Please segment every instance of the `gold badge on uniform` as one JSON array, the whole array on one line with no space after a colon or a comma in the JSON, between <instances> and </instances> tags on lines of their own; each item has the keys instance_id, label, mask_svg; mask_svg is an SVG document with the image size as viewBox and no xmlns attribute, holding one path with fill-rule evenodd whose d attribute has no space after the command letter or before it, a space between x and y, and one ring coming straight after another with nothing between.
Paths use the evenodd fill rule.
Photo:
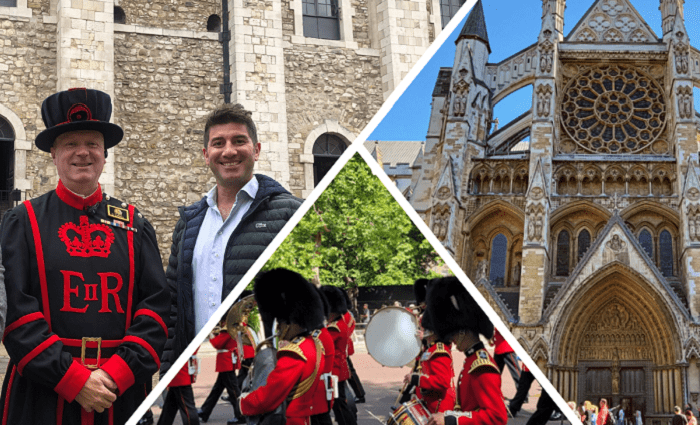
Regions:
<instances>
[{"instance_id":1,"label":"gold badge on uniform","mask_svg":"<svg viewBox=\"0 0 700 425\"><path fill-rule=\"evenodd\" d=\"M111 205L107 205L107 215L118 220L124 221L126 222L130 221L129 214L129 210L121 208Z\"/></svg>"}]
</instances>

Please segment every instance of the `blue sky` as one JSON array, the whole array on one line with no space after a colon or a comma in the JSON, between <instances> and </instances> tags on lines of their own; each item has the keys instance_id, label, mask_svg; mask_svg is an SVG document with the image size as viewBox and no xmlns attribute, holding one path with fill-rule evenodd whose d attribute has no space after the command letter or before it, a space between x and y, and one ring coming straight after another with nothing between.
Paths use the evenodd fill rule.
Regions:
<instances>
[{"instance_id":1,"label":"blue sky","mask_svg":"<svg viewBox=\"0 0 700 425\"><path fill-rule=\"evenodd\" d=\"M431 95L440 67L452 67L454 59L455 40L463 26L463 21L436 53L369 137L368 140L425 140L432 99ZM482 0L491 50L488 62L497 63L536 42L541 25L542 0ZM531 85L512 94L497 104L494 116L498 118L501 127L530 108L531 104ZM633 5L654 31L661 38L661 14L658 0L630 0ZM684 13L686 25L692 45L700 48L700 0L685 1ZM594 2L594 0L568 0L566 4L564 34L568 34ZM695 88L695 108L700 111L700 92Z\"/></svg>"}]
</instances>

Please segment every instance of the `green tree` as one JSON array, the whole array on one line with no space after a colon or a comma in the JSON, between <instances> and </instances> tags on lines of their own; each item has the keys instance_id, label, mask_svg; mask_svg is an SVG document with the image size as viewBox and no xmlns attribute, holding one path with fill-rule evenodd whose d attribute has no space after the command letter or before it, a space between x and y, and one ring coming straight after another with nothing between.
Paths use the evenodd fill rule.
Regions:
<instances>
[{"instance_id":1,"label":"green tree","mask_svg":"<svg viewBox=\"0 0 700 425\"><path fill-rule=\"evenodd\" d=\"M429 243L360 156L356 154L344 167L267 263L265 269L284 267L298 272L312 281L344 287L412 284L416 278L441 276L430 269L438 264L439 258Z\"/></svg>"}]
</instances>

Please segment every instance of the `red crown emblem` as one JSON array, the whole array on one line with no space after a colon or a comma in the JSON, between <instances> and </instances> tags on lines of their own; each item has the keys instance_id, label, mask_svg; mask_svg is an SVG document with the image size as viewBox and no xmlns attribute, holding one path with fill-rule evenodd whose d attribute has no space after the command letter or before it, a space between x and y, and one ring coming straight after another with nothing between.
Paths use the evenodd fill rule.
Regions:
<instances>
[{"instance_id":1,"label":"red crown emblem","mask_svg":"<svg viewBox=\"0 0 700 425\"><path fill-rule=\"evenodd\" d=\"M84 257L98 257L107 258L110 253L110 247L114 240L114 235L109 226L102 224L89 224L87 216L80 216L80 227L71 222L66 223L60 227L58 233L59 237L66 245L67 251L71 256Z\"/></svg>"}]
</instances>

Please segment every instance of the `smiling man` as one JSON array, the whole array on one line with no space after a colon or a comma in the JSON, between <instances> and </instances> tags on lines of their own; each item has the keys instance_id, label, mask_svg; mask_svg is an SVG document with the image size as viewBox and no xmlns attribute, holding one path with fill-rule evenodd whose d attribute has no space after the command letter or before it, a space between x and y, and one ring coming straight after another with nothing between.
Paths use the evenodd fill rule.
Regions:
<instances>
[{"instance_id":1,"label":"smiling man","mask_svg":"<svg viewBox=\"0 0 700 425\"><path fill-rule=\"evenodd\" d=\"M217 182L203 199L192 205L179 209L180 217L173 234L171 253L166 274L172 297L171 314L175 324L166 347L161 371L165 372L193 338L200 331L216 309L295 212L303 201L293 196L276 181L266 176L253 173L254 164L258 160L261 148L251 113L238 104L232 105L227 104L219 107L208 116L205 124L203 155Z\"/></svg>"},{"instance_id":2,"label":"smiling man","mask_svg":"<svg viewBox=\"0 0 700 425\"><path fill-rule=\"evenodd\" d=\"M160 365L159 357L167 338L167 290L154 230L135 208L102 193L98 180L105 164L106 150L116 145L123 137L122 128L109 122L112 108L110 96L97 90L73 89L49 96L42 105L42 117L47 128L37 136L35 143L40 150L50 153L59 177L57 188L6 213L0 232L8 305L4 343L11 358L0 401L2 424L123 424L144 399L147 385Z\"/></svg>"}]
</instances>

